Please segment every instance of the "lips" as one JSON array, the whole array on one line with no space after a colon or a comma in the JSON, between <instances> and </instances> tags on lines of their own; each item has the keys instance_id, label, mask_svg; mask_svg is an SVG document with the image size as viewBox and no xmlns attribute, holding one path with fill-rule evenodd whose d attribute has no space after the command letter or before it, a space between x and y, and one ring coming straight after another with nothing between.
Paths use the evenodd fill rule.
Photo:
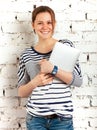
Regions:
<instances>
[{"instance_id":1,"label":"lips","mask_svg":"<svg viewBox=\"0 0 97 130\"><path fill-rule=\"evenodd\" d=\"M41 31L42 34L49 34L49 31Z\"/></svg>"}]
</instances>

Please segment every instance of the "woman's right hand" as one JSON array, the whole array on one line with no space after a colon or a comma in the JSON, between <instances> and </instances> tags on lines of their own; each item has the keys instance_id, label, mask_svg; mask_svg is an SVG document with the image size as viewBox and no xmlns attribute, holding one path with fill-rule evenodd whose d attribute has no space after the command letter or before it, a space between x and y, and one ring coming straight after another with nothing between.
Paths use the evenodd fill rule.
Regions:
<instances>
[{"instance_id":1,"label":"woman's right hand","mask_svg":"<svg viewBox=\"0 0 97 130\"><path fill-rule=\"evenodd\" d=\"M39 73L39 74L35 76L33 80L32 79L31 83L38 87L44 86L48 84L52 83L53 80L53 76L50 74Z\"/></svg>"},{"instance_id":2,"label":"woman's right hand","mask_svg":"<svg viewBox=\"0 0 97 130\"><path fill-rule=\"evenodd\" d=\"M44 85L50 84L53 80L53 76L50 74L46 74L40 73L34 77L31 81L26 84L19 87L18 92L18 96L24 98L22 97L27 97L32 93L33 89L35 89L37 87L46 86Z\"/></svg>"}]
</instances>

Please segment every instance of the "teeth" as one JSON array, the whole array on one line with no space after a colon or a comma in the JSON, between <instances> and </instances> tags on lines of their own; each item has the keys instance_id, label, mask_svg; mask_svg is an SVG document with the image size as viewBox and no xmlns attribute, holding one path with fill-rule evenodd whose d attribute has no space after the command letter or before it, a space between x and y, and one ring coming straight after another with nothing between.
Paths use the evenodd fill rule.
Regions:
<instances>
[{"instance_id":1,"label":"teeth","mask_svg":"<svg viewBox=\"0 0 97 130\"><path fill-rule=\"evenodd\" d=\"M44 34L48 34L50 32L41 32Z\"/></svg>"},{"instance_id":2,"label":"teeth","mask_svg":"<svg viewBox=\"0 0 97 130\"><path fill-rule=\"evenodd\" d=\"M43 34L48 34L48 32L43 32Z\"/></svg>"}]
</instances>

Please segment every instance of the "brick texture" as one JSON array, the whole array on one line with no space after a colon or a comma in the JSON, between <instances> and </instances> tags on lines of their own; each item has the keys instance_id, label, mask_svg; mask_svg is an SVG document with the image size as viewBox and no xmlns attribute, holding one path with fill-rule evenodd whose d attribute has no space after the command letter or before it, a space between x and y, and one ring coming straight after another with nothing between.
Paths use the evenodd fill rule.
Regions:
<instances>
[{"instance_id":1,"label":"brick texture","mask_svg":"<svg viewBox=\"0 0 97 130\"><path fill-rule=\"evenodd\" d=\"M19 99L17 95L17 77L18 59L23 50L27 47L29 47L34 44L37 39L33 33L31 25L31 12L35 6L43 5L47 5L55 10L57 23L56 25L54 37L58 39L62 39L65 38L71 40L75 45L75 46L81 50L81 54L79 59L81 65L83 78L83 85L79 88L72 88L72 92L75 111L74 112L74 124L75 130L97 130L97 12L97 0L72 0L68 1L64 0L57 1L59 0L4 0L0 2L0 130L26 130L25 123L25 119L26 111L25 109L26 99Z\"/></svg>"}]
</instances>

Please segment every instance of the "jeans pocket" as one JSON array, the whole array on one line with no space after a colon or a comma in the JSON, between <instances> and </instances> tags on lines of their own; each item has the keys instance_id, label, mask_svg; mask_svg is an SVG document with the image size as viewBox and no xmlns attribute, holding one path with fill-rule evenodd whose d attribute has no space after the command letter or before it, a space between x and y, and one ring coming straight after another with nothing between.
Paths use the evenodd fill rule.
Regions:
<instances>
[{"instance_id":1,"label":"jeans pocket","mask_svg":"<svg viewBox=\"0 0 97 130\"><path fill-rule=\"evenodd\" d=\"M73 119L71 118L59 117L59 120L60 124L64 126L66 130L73 130Z\"/></svg>"}]
</instances>

